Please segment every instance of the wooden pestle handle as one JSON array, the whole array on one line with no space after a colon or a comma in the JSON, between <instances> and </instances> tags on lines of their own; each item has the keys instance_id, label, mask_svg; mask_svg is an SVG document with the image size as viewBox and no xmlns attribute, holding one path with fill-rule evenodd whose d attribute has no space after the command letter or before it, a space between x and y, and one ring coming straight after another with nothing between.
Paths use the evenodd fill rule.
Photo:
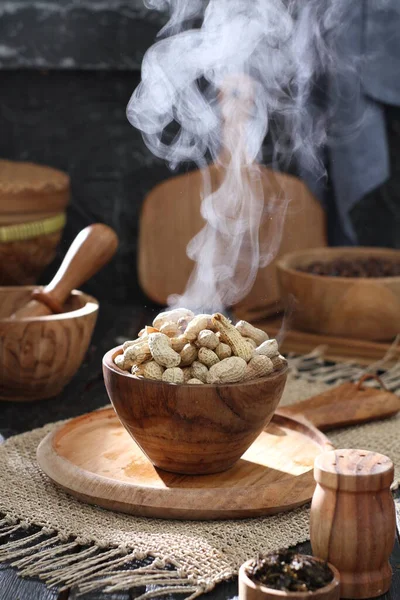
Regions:
<instances>
[{"instance_id":1,"label":"wooden pestle handle","mask_svg":"<svg viewBox=\"0 0 400 600\"><path fill-rule=\"evenodd\" d=\"M118 239L116 233L109 227L103 224L98 223L87 227L79 233L71 245L60 267L51 282L40 291L33 293L31 301L11 316L15 318L25 318L35 316L43 316L62 311L62 307L73 289L78 288L109 262L115 253L118 245Z\"/></svg>"},{"instance_id":2,"label":"wooden pestle handle","mask_svg":"<svg viewBox=\"0 0 400 600\"><path fill-rule=\"evenodd\" d=\"M323 431L350 425L354 425L392 416L400 411L400 398L391 392L368 387L363 387L359 384L348 383L342 384L323 393L291 406L279 408L276 413L288 416L302 416L311 422L314 426Z\"/></svg>"}]
</instances>

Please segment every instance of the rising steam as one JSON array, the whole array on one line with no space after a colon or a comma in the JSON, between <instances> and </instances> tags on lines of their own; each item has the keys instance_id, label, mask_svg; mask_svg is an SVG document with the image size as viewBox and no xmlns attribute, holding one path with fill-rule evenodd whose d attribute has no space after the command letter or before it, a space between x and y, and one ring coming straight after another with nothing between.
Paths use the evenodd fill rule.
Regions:
<instances>
[{"instance_id":1,"label":"rising steam","mask_svg":"<svg viewBox=\"0 0 400 600\"><path fill-rule=\"evenodd\" d=\"M154 154L166 160L173 167L183 161L194 161L204 171L204 193L201 211L206 225L188 245L188 256L196 262L184 295L171 298L171 304L198 309L218 310L236 303L250 291L259 267L270 263L279 248L283 222L290 198L271 199L264 205L262 181L263 174L255 161L260 160L263 141L268 131L273 138L275 154L295 158L303 167L321 174L322 169L317 152L326 141L326 121L323 110L317 110L310 97L314 83L324 72L335 68L332 51L333 35L342 18L347 0L165 0L148 0L147 6L161 10L169 7L171 18L160 34L166 37L147 50L142 66L142 81L131 97L127 111L129 121L142 132L145 143ZM219 188L213 187L206 167L209 156L220 168ZM259 239L260 224L268 220L268 242L263 248Z\"/></svg>"}]
</instances>

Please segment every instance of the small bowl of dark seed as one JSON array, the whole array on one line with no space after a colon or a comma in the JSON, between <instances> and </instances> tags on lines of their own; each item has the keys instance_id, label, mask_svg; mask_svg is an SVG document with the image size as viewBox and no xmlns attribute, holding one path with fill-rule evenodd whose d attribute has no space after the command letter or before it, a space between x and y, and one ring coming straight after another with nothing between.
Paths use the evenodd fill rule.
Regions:
<instances>
[{"instance_id":1,"label":"small bowl of dark seed","mask_svg":"<svg viewBox=\"0 0 400 600\"><path fill-rule=\"evenodd\" d=\"M284 255L277 263L277 272L283 300L287 307L292 307L292 326L296 329L332 336L374 341L391 341L400 333L400 250L381 248L351 247L309 249Z\"/></svg>"},{"instance_id":2,"label":"small bowl of dark seed","mask_svg":"<svg viewBox=\"0 0 400 600\"><path fill-rule=\"evenodd\" d=\"M241 566L239 573L239 600L280 600L284 598L288 600L340 600L340 575L336 568L330 564L318 558L297 553L292 550L281 550L248 561Z\"/></svg>"}]
</instances>

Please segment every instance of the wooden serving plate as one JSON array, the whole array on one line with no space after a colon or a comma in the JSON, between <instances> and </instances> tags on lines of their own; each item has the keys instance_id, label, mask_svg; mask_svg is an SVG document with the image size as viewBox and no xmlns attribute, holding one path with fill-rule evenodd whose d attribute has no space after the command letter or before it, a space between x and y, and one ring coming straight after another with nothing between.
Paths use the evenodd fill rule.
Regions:
<instances>
[{"instance_id":1,"label":"wooden serving plate","mask_svg":"<svg viewBox=\"0 0 400 600\"><path fill-rule=\"evenodd\" d=\"M269 424L234 467L224 472L210 475L178 475L155 468L123 427L111 407L90 413L74 419L47 435L37 449L38 466L59 486L82 501L110 509L140 516L183 519L218 519L255 517L289 510L311 501L315 486L313 471L314 459L321 453L334 447L320 430L361 423L395 415L400 409L400 397L387 391L365 388L361 379L358 384L346 383L318 395L276 412Z\"/></svg>"},{"instance_id":2,"label":"wooden serving plate","mask_svg":"<svg viewBox=\"0 0 400 600\"><path fill-rule=\"evenodd\" d=\"M332 449L330 442L321 432L306 421L276 414L269 425L234 467L224 472L211 475L190 476L178 475L155 468L121 425L112 408L107 408L74 419L46 437L39 446L37 456L40 467L58 485L82 501L110 509L140 516L185 519L219 519L253 517L291 509L310 501L315 487L312 470L315 457L323 451Z\"/></svg>"}]
</instances>

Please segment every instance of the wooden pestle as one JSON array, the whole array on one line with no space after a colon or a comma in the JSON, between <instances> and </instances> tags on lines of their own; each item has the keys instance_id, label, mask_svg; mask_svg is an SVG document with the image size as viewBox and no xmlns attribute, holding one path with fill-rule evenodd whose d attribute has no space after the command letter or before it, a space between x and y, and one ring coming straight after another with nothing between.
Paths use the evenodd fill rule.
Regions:
<instances>
[{"instance_id":1,"label":"wooden pestle","mask_svg":"<svg viewBox=\"0 0 400 600\"><path fill-rule=\"evenodd\" d=\"M62 313L64 304L73 289L78 288L109 262L115 253L118 245L118 239L116 233L109 227L103 224L98 223L87 227L80 232L71 245L60 267L51 282L41 290L34 290L30 302L15 312L10 318L19 319L33 317L47 316L56 313Z\"/></svg>"}]
</instances>

